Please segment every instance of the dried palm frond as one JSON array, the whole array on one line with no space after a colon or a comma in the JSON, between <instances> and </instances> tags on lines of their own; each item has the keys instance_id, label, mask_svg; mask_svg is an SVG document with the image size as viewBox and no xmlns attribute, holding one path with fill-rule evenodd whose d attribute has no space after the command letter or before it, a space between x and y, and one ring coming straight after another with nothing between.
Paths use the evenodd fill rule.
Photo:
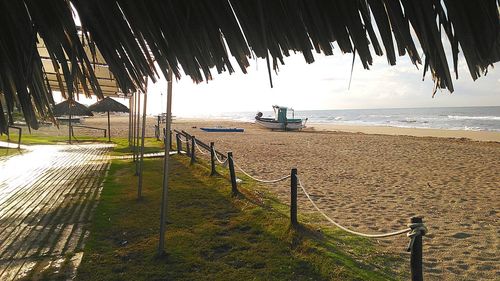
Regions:
<instances>
[{"instance_id":1,"label":"dried palm frond","mask_svg":"<svg viewBox=\"0 0 500 281\"><path fill-rule=\"evenodd\" d=\"M68 98L73 98L78 84L85 95L95 94L102 99L102 90L93 68L97 52L106 61L122 92L128 94L144 89L147 79L158 80L156 64L166 77L169 66L179 80L184 73L196 82L212 79L212 70L233 72L234 68L228 58L231 54L245 74L252 54L271 60L275 71L291 52L301 52L308 64L314 62L314 52L332 56L334 47L338 46L341 52L355 54L366 70L373 63L373 55L385 55L389 64L396 65L396 55L408 55L415 66L423 63L416 46L421 46L424 56L424 75L429 70L436 86L454 92L448 59L452 62L458 78L458 55L461 50L474 80L487 72L488 66L500 60L500 35L499 0L472 1L468 0L298 0L150 0L146 1L126 0L0 0L0 10L4 12L0 21L0 133L5 133L12 111L21 109L29 126L37 128L37 116L51 115L52 93L37 46L38 37L44 45L56 72L58 89ZM82 24L80 31L73 21L71 4L75 7ZM443 43L444 38L450 41L452 57L447 57ZM92 51L85 52L85 45Z\"/></svg>"}]
</instances>

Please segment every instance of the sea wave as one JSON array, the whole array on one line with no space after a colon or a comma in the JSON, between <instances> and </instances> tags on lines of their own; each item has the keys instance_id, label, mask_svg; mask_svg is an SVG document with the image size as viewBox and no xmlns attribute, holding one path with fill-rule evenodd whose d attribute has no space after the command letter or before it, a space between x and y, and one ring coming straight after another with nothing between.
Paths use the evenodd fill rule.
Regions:
<instances>
[{"instance_id":1,"label":"sea wave","mask_svg":"<svg viewBox=\"0 0 500 281\"><path fill-rule=\"evenodd\" d=\"M462 120L500 120L500 116L471 116L453 115L449 115L447 116L449 119Z\"/></svg>"}]
</instances>

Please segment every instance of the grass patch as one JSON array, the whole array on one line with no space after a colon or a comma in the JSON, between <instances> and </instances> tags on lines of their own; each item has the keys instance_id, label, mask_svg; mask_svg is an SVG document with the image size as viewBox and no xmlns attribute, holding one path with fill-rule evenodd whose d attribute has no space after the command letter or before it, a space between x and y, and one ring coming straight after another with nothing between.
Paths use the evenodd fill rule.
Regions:
<instances>
[{"instance_id":1,"label":"grass patch","mask_svg":"<svg viewBox=\"0 0 500 281\"><path fill-rule=\"evenodd\" d=\"M27 135L23 134L22 136L21 143L25 145L47 145L56 144L67 143L69 137L65 136L61 136L31 135ZM110 155L117 156L131 154L133 149L128 145L128 138L112 138L111 141L116 145ZM144 153L153 153L163 151L163 143L160 141L158 141L154 138L145 138L145 144ZM78 137L77 140L73 139L73 143L77 144L81 142L86 142L107 143L109 138L82 137ZM18 135L12 133L10 137L12 143L13 142L17 143ZM7 141L7 136L5 135L0 136L0 141ZM4 152L0 148L0 153Z\"/></svg>"},{"instance_id":2,"label":"grass patch","mask_svg":"<svg viewBox=\"0 0 500 281\"><path fill-rule=\"evenodd\" d=\"M22 153L25 150L14 148L10 148L0 147L0 157L9 156Z\"/></svg>"},{"instance_id":3,"label":"grass patch","mask_svg":"<svg viewBox=\"0 0 500 281\"><path fill-rule=\"evenodd\" d=\"M241 196L231 197L229 183L224 177L209 177L209 170L206 164L189 165L188 157L176 156L171 159L171 166L166 239L167 257L157 257L162 172L162 159L145 159L143 197L141 201L136 201L136 187L137 179L134 175L134 164L129 161L114 160L105 181L103 191L90 228L91 234L87 242L82 263L78 269L77 280L393 280L406 277L400 275L401 259L381 256L372 242L366 239L351 236L331 229L318 231L319 226L304 226L297 230L289 228L287 208L254 183L245 181Z\"/></svg>"}]
</instances>

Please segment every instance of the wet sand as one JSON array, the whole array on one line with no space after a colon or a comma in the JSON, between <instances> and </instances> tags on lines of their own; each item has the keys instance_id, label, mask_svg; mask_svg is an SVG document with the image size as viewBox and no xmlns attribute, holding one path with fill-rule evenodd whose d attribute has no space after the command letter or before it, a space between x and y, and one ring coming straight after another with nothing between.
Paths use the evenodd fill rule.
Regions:
<instances>
[{"instance_id":1,"label":"wet sand","mask_svg":"<svg viewBox=\"0 0 500 281\"><path fill-rule=\"evenodd\" d=\"M311 128L298 132L273 132L250 123L179 119L174 121L173 128L185 130L205 142L214 141L219 151L233 151L236 162L249 173L263 179L274 179L290 173L291 168L298 167L299 177L318 205L332 218L342 224L358 231L371 233L384 232L404 228L412 216L422 216L430 232L424 239L424 267L426 280L500 280L499 254L500 250L500 222L499 218L500 196L500 133L361 127L327 127L310 123ZM408 240L405 236L376 240L388 251L409 258L405 250ZM201 131L199 127L216 125L245 127L245 133L208 133ZM112 116L112 136L127 136L128 117ZM269 185L269 189L275 192L283 201L288 202L288 182ZM313 207L301 193L299 199L299 212L312 212ZM84 124L105 127L105 117L88 118ZM151 118L148 122L147 135L152 137L155 120ZM64 126L60 128L63 135L67 133Z\"/></svg>"}]
</instances>

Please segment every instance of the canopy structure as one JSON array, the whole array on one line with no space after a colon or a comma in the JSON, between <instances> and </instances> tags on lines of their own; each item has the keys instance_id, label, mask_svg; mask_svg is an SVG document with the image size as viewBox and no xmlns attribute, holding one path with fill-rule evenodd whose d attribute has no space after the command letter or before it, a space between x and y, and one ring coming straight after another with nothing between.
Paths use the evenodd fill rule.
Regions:
<instances>
[{"instance_id":1,"label":"canopy structure","mask_svg":"<svg viewBox=\"0 0 500 281\"><path fill-rule=\"evenodd\" d=\"M107 96L116 96L121 93L114 75L110 72L109 67L99 51L93 44L89 44L88 39L79 32L82 43L83 50L90 61L91 71L93 71L97 82L95 92L98 97ZM47 80L48 85L52 91L60 91L64 98L68 98L68 80L67 82L59 64L54 64L50 56L49 51L43 40L40 38L37 44L37 49L43 65L43 70ZM75 81L73 87L74 94L84 94L87 96L91 96L93 92L92 84L89 79L85 79L85 83ZM71 67L71 62L67 62L69 67Z\"/></svg>"},{"instance_id":2,"label":"canopy structure","mask_svg":"<svg viewBox=\"0 0 500 281\"><path fill-rule=\"evenodd\" d=\"M93 116L93 114L89 109L89 108L82 104L75 101L67 100L55 105L53 109L53 114L58 117L61 116Z\"/></svg>"},{"instance_id":3,"label":"canopy structure","mask_svg":"<svg viewBox=\"0 0 500 281\"><path fill-rule=\"evenodd\" d=\"M90 106L89 109L90 110L94 112L107 112L108 136L108 141L111 141L110 118L110 112L122 112L126 113L130 112L128 108L124 105L109 97L106 97L106 98Z\"/></svg>"},{"instance_id":4,"label":"canopy structure","mask_svg":"<svg viewBox=\"0 0 500 281\"><path fill-rule=\"evenodd\" d=\"M182 71L196 82L212 79L213 67L218 72L235 70L228 56L233 56L240 69L245 73L252 55L267 59L269 72L285 62L284 58L292 52L301 52L308 64L314 61L314 52L332 56L334 47L345 53L355 54L366 69L370 68L374 55L385 55L389 64L396 65L396 55L407 55L415 65L423 64L424 73L429 70L437 87L454 91L450 66L458 77L458 54L462 52L473 80L487 72L488 66L500 60L500 37L499 0L470 1L466 0L300 0L293 1L275 0L201 0L197 1L173 0L130 1L126 0L0 0L0 10L4 11L0 21L0 133L5 133L7 124L12 121L11 112L16 108L21 109L28 125L37 129L37 116L51 115L52 91L56 85L70 98L80 88L85 94L94 94L99 98L114 91L108 88L112 83L105 83L106 71L113 74L121 92L128 94L144 90L148 78L155 82L161 70L166 78L170 66L175 77L180 80ZM81 20L81 31L75 25L72 6ZM40 51L36 42L41 40L47 52ZM448 41L452 52L445 51L443 41ZM101 56L108 66L100 66Z\"/></svg>"}]
</instances>

